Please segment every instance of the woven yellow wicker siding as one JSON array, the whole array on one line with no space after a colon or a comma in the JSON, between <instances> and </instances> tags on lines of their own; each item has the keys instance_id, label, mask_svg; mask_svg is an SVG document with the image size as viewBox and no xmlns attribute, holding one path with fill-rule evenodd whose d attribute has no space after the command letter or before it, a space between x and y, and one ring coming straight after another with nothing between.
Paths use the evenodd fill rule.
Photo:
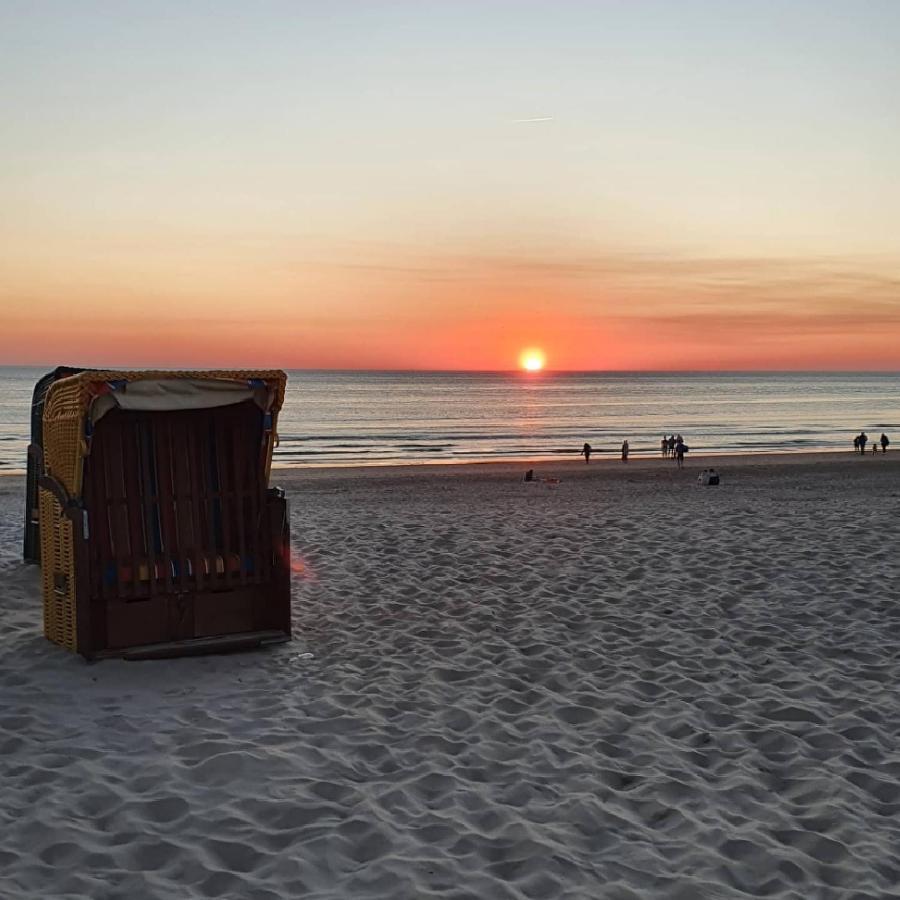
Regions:
<instances>
[{"instance_id":1,"label":"woven yellow wicker siding","mask_svg":"<svg viewBox=\"0 0 900 900\"><path fill-rule=\"evenodd\" d=\"M88 404L87 384L75 378L67 378L59 381L52 386L45 401L43 429L43 446L45 471L61 482L71 497L80 493L81 472L83 455L81 447Z\"/></svg>"},{"instance_id":2,"label":"woven yellow wicker siding","mask_svg":"<svg viewBox=\"0 0 900 900\"><path fill-rule=\"evenodd\" d=\"M41 536L44 629L45 637L71 651L77 651L75 620L76 605L73 530L71 521L63 515L59 503L51 493L42 489L40 495Z\"/></svg>"}]
</instances>

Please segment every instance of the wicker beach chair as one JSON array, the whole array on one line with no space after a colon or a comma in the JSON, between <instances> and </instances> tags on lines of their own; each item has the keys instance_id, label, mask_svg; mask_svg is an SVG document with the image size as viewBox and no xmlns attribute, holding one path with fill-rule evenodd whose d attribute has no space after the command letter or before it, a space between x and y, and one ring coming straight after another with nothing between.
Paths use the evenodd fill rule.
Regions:
<instances>
[{"instance_id":1,"label":"wicker beach chair","mask_svg":"<svg viewBox=\"0 0 900 900\"><path fill-rule=\"evenodd\" d=\"M127 372L91 370L51 381L44 397L41 443L33 445L32 454L39 472L39 530L41 547L45 635L51 640L88 658L176 655L277 642L290 638L290 546L287 504L282 491L268 487L278 414L283 401L287 376L281 371Z\"/></svg>"}]
</instances>

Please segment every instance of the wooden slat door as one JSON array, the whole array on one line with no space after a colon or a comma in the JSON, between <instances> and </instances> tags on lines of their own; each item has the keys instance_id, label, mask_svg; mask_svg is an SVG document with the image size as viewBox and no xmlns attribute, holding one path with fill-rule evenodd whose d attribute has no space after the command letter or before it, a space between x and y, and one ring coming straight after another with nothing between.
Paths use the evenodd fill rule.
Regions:
<instances>
[{"instance_id":1,"label":"wooden slat door","mask_svg":"<svg viewBox=\"0 0 900 900\"><path fill-rule=\"evenodd\" d=\"M250 401L238 405L210 410L166 412L110 411L97 425L85 471L85 496L91 520L90 569L92 623L97 647L113 649L255 630L260 621L271 564L271 537L266 519L264 474L260 464L262 412Z\"/></svg>"}]
</instances>

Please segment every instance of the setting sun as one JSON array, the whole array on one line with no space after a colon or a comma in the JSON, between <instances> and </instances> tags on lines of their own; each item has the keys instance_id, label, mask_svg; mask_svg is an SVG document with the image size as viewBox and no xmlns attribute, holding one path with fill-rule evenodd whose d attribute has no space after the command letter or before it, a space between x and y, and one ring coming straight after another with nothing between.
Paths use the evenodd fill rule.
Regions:
<instances>
[{"instance_id":1,"label":"setting sun","mask_svg":"<svg viewBox=\"0 0 900 900\"><path fill-rule=\"evenodd\" d=\"M534 348L530 348L523 351L520 356L520 363L523 368L528 371L540 371L545 366L545 357L542 350Z\"/></svg>"}]
</instances>

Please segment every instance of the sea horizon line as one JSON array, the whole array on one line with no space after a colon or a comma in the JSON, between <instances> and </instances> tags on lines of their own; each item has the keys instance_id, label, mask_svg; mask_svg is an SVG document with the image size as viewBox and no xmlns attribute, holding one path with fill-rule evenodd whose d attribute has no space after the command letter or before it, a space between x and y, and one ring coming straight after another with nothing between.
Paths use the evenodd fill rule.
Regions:
<instances>
[{"instance_id":1,"label":"sea horizon line","mask_svg":"<svg viewBox=\"0 0 900 900\"><path fill-rule=\"evenodd\" d=\"M130 371L177 371L256 370L279 369L289 372L318 374L327 373L331 374L450 375L458 376L473 375L515 375L534 380L544 376L625 375L694 375L698 376L821 375L849 376L868 375L900 375L900 369L810 369L806 368L788 369L727 369L678 368L666 369L544 369L537 371L527 371L517 368L475 369L419 368L391 368L301 367L282 365L276 363L239 365L234 363L170 364L133 364L100 362L82 368ZM71 366L67 363L0 363L0 371L30 369L48 371L61 366Z\"/></svg>"}]
</instances>

